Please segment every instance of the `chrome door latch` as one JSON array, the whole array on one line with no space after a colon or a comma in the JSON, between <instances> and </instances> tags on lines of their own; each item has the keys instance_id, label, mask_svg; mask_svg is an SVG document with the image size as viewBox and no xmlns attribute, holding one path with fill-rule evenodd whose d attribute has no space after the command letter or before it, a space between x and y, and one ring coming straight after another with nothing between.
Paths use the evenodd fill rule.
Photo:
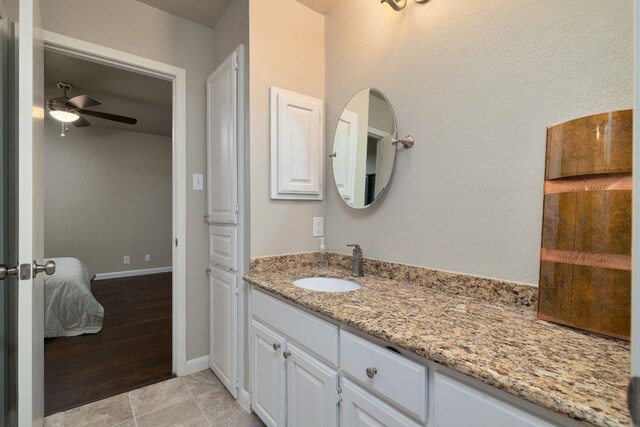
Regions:
<instances>
[{"instance_id":1,"label":"chrome door latch","mask_svg":"<svg viewBox=\"0 0 640 427\"><path fill-rule=\"evenodd\" d=\"M8 276L13 275L17 275L18 273L18 268L16 267L12 268L8 268L7 265L2 264L1 266L0 264L0 280L5 280Z\"/></svg>"},{"instance_id":2,"label":"chrome door latch","mask_svg":"<svg viewBox=\"0 0 640 427\"><path fill-rule=\"evenodd\" d=\"M640 425L640 377L635 376L631 378L629 383L627 397L628 403L628 407L632 421L634 425Z\"/></svg>"},{"instance_id":3,"label":"chrome door latch","mask_svg":"<svg viewBox=\"0 0 640 427\"><path fill-rule=\"evenodd\" d=\"M31 277L31 264L25 263L26 264L21 264L19 267L19 280L29 280Z\"/></svg>"}]
</instances>

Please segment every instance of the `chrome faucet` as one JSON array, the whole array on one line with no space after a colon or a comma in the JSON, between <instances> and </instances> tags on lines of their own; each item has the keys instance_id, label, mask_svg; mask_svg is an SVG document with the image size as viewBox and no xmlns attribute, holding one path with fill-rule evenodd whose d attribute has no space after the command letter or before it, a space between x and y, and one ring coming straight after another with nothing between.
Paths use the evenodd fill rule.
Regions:
<instances>
[{"instance_id":1,"label":"chrome faucet","mask_svg":"<svg viewBox=\"0 0 640 427\"><path fill-rule=\"evenodd\" d=\"M363 270L363 252L359 244L348 244L347 247L353 247L353 253L351 258L352 262L352 276L359 277L364 277Z\"/></svg>"}]
</instances>

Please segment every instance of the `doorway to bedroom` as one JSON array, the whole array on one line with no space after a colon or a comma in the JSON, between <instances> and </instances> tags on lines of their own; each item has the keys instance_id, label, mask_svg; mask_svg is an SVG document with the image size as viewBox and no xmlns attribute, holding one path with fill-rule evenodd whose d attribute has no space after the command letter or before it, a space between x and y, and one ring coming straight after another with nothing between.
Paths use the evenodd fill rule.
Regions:
<instances>
[{"instance_id":1,"label":"doorway to bedroom","mask_svg":"<svg viewBox=\"0 0 640 427\"><path fill-rule=\"evenodd\" d=\"M45 124L44 250L46 258L56 261L58 271L45 279L45 411L48 415L164 380L173 376L173 296L172 279L173 234L172 163L173 87L170 81L87 60L48 49L45 53L45 101L49 101L49 109L80 117L46 114Z\"/></svg>"}]
</instances>

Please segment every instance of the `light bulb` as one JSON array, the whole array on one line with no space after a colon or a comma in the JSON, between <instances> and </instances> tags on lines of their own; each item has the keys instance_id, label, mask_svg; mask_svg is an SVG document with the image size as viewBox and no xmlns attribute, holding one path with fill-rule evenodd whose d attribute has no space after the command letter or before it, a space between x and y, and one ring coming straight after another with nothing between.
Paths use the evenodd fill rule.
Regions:
<instances>
[{"instance_id":1,"label":"light bulb","mask_svg":"<svg viewBox=\"0 0 640 427\"><path fill-rule=\"evenodd\" d=\"M49 112L53 118L62 122L72 122L80 118L81 117L77 114L73 112L62 110L53 110Z\"/></svg>"}]
</instances>

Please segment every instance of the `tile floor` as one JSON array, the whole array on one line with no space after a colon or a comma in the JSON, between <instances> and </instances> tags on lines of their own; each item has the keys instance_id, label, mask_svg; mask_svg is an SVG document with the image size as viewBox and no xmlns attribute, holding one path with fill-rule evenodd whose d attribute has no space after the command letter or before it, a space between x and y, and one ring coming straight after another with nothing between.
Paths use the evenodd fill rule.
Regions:
<instances>
[{"instance_id":1,"label":"tile floor","mask_svg":"<svg viewBox=\"0 0 640 427\"><path fill-rule=\"evenodd\" d=\"M210 370L205 370L183 377L175 378L72 409L46 417L44 421L44 427L149 427L197 427L204 426L227 427L261 427L265 425L254 415L242 409Z\"/></svg>"}]
</instances>

